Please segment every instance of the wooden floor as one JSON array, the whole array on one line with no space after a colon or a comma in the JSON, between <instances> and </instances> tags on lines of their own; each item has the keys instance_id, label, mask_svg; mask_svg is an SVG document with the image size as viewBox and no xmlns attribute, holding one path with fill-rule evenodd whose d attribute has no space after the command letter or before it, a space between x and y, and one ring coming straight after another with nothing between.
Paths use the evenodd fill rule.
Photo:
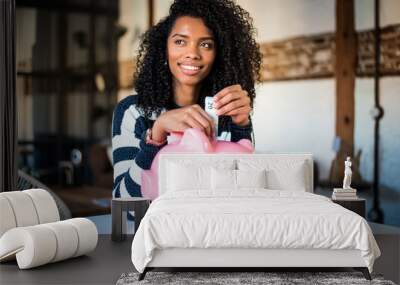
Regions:
<instances>
[{"instance_id":1,"label":"wooden floor","mask_svg":"<svg viewBox=\"0 0 400 285\"><path fill-rule=\"evenodd\" d=\"M81 217L97 215L108 214L110 213L110 200L112 196L112 189L97 187L93 186L83 185L81 186L68 187L52 186L51 188L66 204L69 208L73 217Z\"/></svg>"}]
</instances>

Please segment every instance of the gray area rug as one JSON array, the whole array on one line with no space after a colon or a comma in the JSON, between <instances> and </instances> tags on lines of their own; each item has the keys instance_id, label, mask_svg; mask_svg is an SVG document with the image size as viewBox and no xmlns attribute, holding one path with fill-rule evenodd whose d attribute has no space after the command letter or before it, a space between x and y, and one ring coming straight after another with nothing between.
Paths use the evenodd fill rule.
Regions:
<instances>
[{"instance_id":1,"label":"gray area rug","mask_svg":"<svg viewBox=\"0 0 400 285\"><path fill-rule=\"evenodd\" d=\"M118 285L149 284L155 284L159 285L168 284L176 285L193 284L211 284L215 285L220 284L226 285L241 284L281 284L285 285L300 284L326 284L330 285L363 284L396 285L392 281L384 280L382 276L378 275L372 275L373 281L366 280L361 273L357 272L148 272L144 280L138 281L139 273L132 273L122 274L116 284Z\"/></svg>"}]
</instances>

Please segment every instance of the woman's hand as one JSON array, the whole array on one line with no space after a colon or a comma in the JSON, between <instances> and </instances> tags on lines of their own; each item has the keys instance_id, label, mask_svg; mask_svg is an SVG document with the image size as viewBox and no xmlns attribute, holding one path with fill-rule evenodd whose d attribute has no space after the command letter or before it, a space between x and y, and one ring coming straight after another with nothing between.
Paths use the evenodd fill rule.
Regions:
<instances>
[{"instance_id":1,"label":"woman's hand","mask_svg":"<svg viewBox=\"0 0 400 285\"><path fill-rule=\"evenodd\" d=\"M213 97L214 101L214 106L217 111L217 115L231 116L233 123L240 126L244 126L249 124L249 115L252 109L250 105L251 101L247 91L243 90L240 85L232 85L225 88L220 91Z\"/></svg>"},{"instance_id":2,"label":"woman's hand","mask_svg":"<svg viewBox=\"0 0 400 285\"><path fill-rule=\"evenodd\" d=\"M162 141L166 139L168 133L175 131L183 131L188 128L194 128L199 129L203 131L212 139L214 136L215 131L214 127L214 123L212 119L199 105L195 104L196 105L192 105L168 111L162 114L155 122L152 129L152 138L157 141Z\"/></svg>"}]
</instances>

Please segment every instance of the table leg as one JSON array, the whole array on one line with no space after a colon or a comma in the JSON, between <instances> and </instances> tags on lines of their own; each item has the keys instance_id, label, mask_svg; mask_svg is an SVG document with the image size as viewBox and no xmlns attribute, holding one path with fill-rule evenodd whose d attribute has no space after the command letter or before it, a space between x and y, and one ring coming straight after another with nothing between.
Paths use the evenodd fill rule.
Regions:
<instances>
[{"instance_id":1,"label":"table leg","mask_svg":"<svg viewBox=\"0 0 400 285\"><path fill-rule=\"evenodd\" d=\"M112 240L115 241L123 241L126 237L126 226L127 228L126 221L126 213L124 210L124 201L122 201L112 200L111 210L112 220Z\"/></svg>"}]
</instances>

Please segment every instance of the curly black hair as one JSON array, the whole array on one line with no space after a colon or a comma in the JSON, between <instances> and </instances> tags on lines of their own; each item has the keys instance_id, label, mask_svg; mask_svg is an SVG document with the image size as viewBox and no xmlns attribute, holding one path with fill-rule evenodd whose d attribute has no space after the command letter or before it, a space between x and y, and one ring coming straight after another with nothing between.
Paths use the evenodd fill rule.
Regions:
<instances>
[{"instance_id":1,"label":"curly black hair","mask_svg":"<svg viewBox=\"0 0 400 285\"><path fill-rule=\"evenodd\" d=\"M134 84L138 97L137 106L147 118L151 117L152 113L159 115L162 109L169 105L173 97L172 90L172 75L166 62L167 39L176 20L182 16L190 16L202 19L207 27L213 32L216 45L216 56L212 69L207 77L202 82L198 104L204 107L204 96L212 96L225 87L235 84L240 84L243 89L247 91L251 101L252 107L255 96L255 83L260 81L260 69L262 57L259 47L254 38L255 32L253 21L248 12L230 0L175 0L171 6L168 15L142 35L134 77Z\"/></svg>"}]
</instances>

